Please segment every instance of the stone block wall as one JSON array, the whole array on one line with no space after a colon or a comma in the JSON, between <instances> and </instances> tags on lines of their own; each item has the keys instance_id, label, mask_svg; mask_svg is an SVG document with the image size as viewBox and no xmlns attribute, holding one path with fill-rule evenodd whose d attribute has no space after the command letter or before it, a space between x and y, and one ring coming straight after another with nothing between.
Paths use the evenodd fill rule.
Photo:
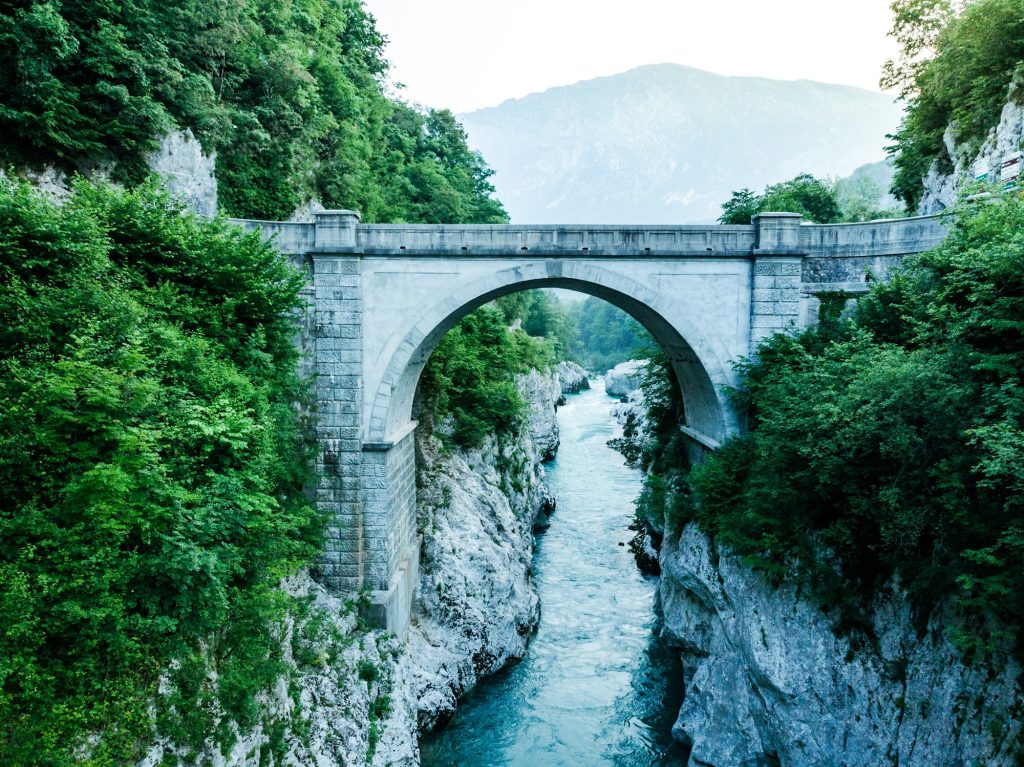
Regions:
<instances>
[{"instance_id":1,"label":"stone block wall","mask_svg":"<svg viewBox=\"0 0 1024 767\"><path fill-rule=\"evenodd\" d=\"M318 442L316 504L330 519L325 550L317 568L318 579L335 593L355 593L362 587L364 553L362 499L362 449L361 430L362 386L362 308L360 262L358 256L313 255L314 329L315 340L317 435Z\"/></svg>"},{"instance_id":2,"label":"stone block wall","mask_svg":"<svg viewBox=\"0 0 1024 767\"><path fill-rule=\"evenodd\" d=\"M387 591L392 587L391 580L399 571L401 565L408 556L415 538L416 488L414 430L410 431L393 444L372 444L365 446L363 454L363 516L364 572L367 586L376 591Z\"/></svg>"},{"instance_id":3,"label":"stone block wall","mask_svg":"<svg viewBox=\"0 0 1024 767\"><path fill-rule=\"evenodd\" d=\"M753 271L750 350L752 354L759 343L766 337L776 332L797 328L800 324L801 256L760 256L755 261Z\"/></svg>"}]
</instances>

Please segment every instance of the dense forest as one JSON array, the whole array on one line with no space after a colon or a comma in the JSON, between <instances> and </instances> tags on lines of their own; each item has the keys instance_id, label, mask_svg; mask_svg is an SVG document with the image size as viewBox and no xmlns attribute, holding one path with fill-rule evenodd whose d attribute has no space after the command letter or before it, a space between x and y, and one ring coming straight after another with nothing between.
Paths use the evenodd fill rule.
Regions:
<instances>
[{"instance_id":1,"label":"dense forest","mask_svg":"<svg viewBox=\"0 0 1024 767\"><path fill-rule=\"evenodd\" d=\"M1011 83L1017 87L1012 95L1019 103L1024 97L1024 8L1024 0L972 0L966 3L953 0L895 0L892 5L895 15L893 35L902 48L900 57L887 63L882 87L898 89L906 102L907 112L889 150L897 169L892 191L914 212L923 195L923 181L934 161L942 172L951 172L952 164L943 139L948 128L958 148L968 156L974 156L990 130L998 124L1001 110L1011 95Z\"/></svg>"},{"instance_id":2,"label":"dense forest","mask_svg":"<svg viewBox=\"0 0 1024 767\"><path fill-rule=\"evenodd\" d=\"M600 374L626 360L644 356L646 349L655 343L646 330L626 312L596 297L589 297L583 301L571 304L569 310L574 321L575 336L569 346L572 358L589 370Z\"/></svg>"},{"instance_id":3,"label":"dense forest","mask_svg":"<svg viewBox=\"0 0 1024 767\"><path fill-rule=\"evenodd\" d=\"M129 0L125 2L0 3L0 161L6 167L55 166L69 171L108 168L117 180L140 182L146 170L145 158L166 131L189 127L208 151L216 151L221 204L227 215L284 220L313 196L329 207L358 209L367 222L498 223L507 219L487 180L490 173L480 156L467 148L464 133L449 111L421 111L389 97L385 41L360 0L251 0L247 2Z\"/></svg>"},{"instance_id":4,"label":"dense forest","mask_svg":"<svg viewBox=\"0 0 1024 767\"><path fill-rule=\"evenodd\" d=\"M139 759L156 731L176 742L186 763L209 737L226 750L235 738L228 724L263 725L276 749L284 722L263 721L257 695L277 684L284 673L282 627L304 608L277 588L280 579L313 563L320 549L323 523L301 490L311 479L310 395L296 374L295 320L303 278L271 247L224 224L191 216L146 179L146 157L167 130L189 127L216 156L221 205L228 214L280 218L313 196L332 206L357 208L373 221L499 222L507 219L487 179L491 173L448 111L420 111L390 97L383 38L358 0L226 3L205 0L171 3L0 3L0 156L7 167L109 172L124 188L78 180L73 197L61 206L19 181L0 182L0 496L0 764L125 766ZM481 423L513 427L524 411L511 383L516 372L551 361L553 345L509 329L509 316L492 306L472 314L441 344L424 385L463 425L456 436L463 445L477 440ZM165 695L154 695L162 675Z\"/></svg>"}]
</instances>

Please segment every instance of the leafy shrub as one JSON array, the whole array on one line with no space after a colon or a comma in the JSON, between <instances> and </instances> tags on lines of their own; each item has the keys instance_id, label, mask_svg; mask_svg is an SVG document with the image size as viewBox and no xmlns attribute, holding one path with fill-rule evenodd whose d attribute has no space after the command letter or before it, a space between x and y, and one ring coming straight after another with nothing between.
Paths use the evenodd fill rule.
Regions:
<instances>
[{"instance_id":1,"label":"leafy shrub","mask_svg":"<svg viewBox=\"0 0 1024 767\"><path fill-rule=\"evenodd\" d=\"M811 568L822 548L835 553L846 579L845 585L865 594L896 571L920 607L926 608L944 594L956 593L962 609L997 620L989 634L961 638L971 649L983 651L1019 635L1024 617L1024 328L1024 202L1016 195L999 204L964 209L941 247L910 262L891 282L874 286L847 321L835 319L796 337L776 334L761 345L757 361L744 364L742 374L751 426L749 436L730 443L693 471L694 519L725 544L771 570L787 559Z\"/></svg>"},{"instance_id":2,"label":"leafy shrub","mask_svg":"<svg viewBox=\"0 0 1024 767\"><path fill-rule=\"evenodd\" d=\"M0 762L7 764L70 764L80 749L89 765L124 764L135 759L151 722L146 710L159 675L177 658L175 707L157 714L201 743L219 705L243 723L253 720L253 691L268 687L280 668L273 632L284 607L272 584L316 554L321 522L301 492L309 464L304 428L295 405L305 395L297 377L293 319L303 278L271 247L224 224L197 219L148 186L129 192L80 183L75 197L58 207L24 185L3 181L0 185L0 610L4 639L0 646ZM212 687L198 664L200 642L220 668ZM83 739L92 733L99 739L86 748Z\"/></svg>"}]
</instances>

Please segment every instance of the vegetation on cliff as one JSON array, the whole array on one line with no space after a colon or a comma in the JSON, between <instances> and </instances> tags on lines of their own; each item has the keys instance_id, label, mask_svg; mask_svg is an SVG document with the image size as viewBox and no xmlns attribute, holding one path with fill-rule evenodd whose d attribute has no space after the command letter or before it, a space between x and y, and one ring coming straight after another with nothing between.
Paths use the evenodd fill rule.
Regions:
<instances>
[{"instance_id":1,"label":"vegetation on cliff","mask_svg":"<svg viewBox=\"0 0 1024 767\"><path fill-rule=\"evenodd\" d=\"M899 88L907 104L906 114L889 150L897 169L892 191L906 203L908 210L916 210L923 194L923 181L934 161L942 171L949 172L953 167L943 139L948 128L959 150L969 155L977 151L990 130L996 126L1011 83L1024 77L1024 0L971 0L965 3L952 0L893 0L895 19L892 34L901 46L901 58L887 63L882 87Z\"/></svg>"},{"instance_id":2,"label":"vegetation on cliff","mask_svg":"<svg viewBox=\"0 0 1024 767\"><path fill-rule=\"evenodd\" d=\"M145 157L169 129L190 128L208 151L216 151L221 204L228 215L282 220L313 196L329 207L357 209L366 221L452 223L505 221L504 211L491 195L490 172L479 155L467 149L464 133L449 111L421 111L388 96L386 42L360 0L259 0L231 3L203 0L173 3L133 0L121 3L45 2L0 4L0 161L5 167L51 165L81 172L109 166L117 179L138 182L146 172Z\"/></svg>"},{"instance_id":3,"label":"vegetation on cliff","mask_svg":"<svg viewBox=\"0 0 1024 767\"><path fill-rule=\"evenodd\" d=\"M448 111L423 112L388 97L382 38L359 0L225 3L203 0L168 5L136 0L126 3L34 3L0 7L0 161L19 167L51 164L70 171L108 167L128 191L81 182L61 207L18 182L0 182L0 576L0 763L24 765L125 765L138 759L156 731L174 743L184 764L208 741L224 750L232 746L234 728L262 724L275 751L286 723L271 721L258 696L282 681L284 622L296 609L277 587L282 576L312 562L319 552L322 522L301 491L310 482L305 391L297 377L296 316L303 277L258 237L189 215L144 180L146 155L166 130L188 126L217 157L221 203L230 214L281 219L313 195L328 205L360 209L366 220L469 223L507 220L487 180L490 172ZM486 313L468 319L435 357L463 404L474 397L499 415L508 411L505 362L515 369L548 353L514 335L496 356L487 333L505 326Z\"/></svg>"},{"instance_id":4,"label":"vegetation on cliff","mask_svg":"<svg viewBox=\"0 0 1024 767\"><path fill-rule=\"evenodd\" d=\"M824 301L820 325L796 336L777 334L760 345L756 361L744 362L738 402L749 413L749 436L732 440L688 474L659 472L641 498L640 512L657 520L667 515L675 526L692 520L754 565L781 576L796 567L831 605L857 608L876 586L896 573L924 614L940 598L953 593L963 611L981 617L985 630L956 637L970 651L983 652L1020 641L1024 618L1024 200L1015 194L998 203L963 207L944 245L911 261L888 283L875 285L847 316L840 314L848 298L840 294Z\"/></svg>"},{"instance_id":5,"label":"vegetation on cliff","mask_svg":"<svg viewBox=\"0 0 1024 767\"><path fill-rule=\"evenodd\" d=\"M150 186L129 192L81 184L74 197L59 207L24 184L0 181L0 553L0 763L15 765L123 765L140 756L154 713L164 733L182 735L183 746L217 733L218 709L243 725L255 722L255 692L270 687L279 671L281 649L272 629L283 608L275 583L318 551L320 520L301 492L308 465L294 335L302 276L258 237L187 214ZM159 674L166 674L174 695L153 698Z\"/></svg>"}]
</instances>

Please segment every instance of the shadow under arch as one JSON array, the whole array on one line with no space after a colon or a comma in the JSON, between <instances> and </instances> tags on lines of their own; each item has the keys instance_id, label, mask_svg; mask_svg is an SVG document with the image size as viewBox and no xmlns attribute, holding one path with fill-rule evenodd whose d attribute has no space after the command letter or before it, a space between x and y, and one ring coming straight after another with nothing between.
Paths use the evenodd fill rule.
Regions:
<instances>
[{"instance_id":1,"label":"shadow under arch","mask_svg":"<svg viewBox=\"0 0 1024 767\"><path fill-rule=\"evenodd\" d=\"M465 315L488 302L507 294L537 288L567 288L598 297L627 312L646 328L666 352L679 381L686 415L686 424L695 432L719 443L736 432L738 425L721 389L733 383L724 351L698 331L678 307L678 301L620 273L591 265L586 266L585 274L572 274L571 264L561 262L540 262L503 269L459 288L428 309L392 352L379 389L374 396L368 439L375 442L386 442L388 435L403 433L410 422L416 387L427 361L442 338Z\"/></svg>"}]
</instances>

